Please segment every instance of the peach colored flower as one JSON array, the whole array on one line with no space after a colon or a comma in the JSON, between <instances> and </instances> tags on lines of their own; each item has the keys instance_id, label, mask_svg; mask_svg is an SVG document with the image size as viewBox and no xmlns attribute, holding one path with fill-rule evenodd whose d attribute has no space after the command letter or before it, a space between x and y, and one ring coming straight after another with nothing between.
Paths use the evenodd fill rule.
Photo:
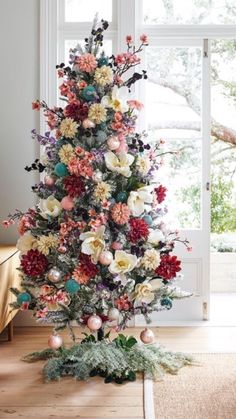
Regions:
<instances>
[{"instance_id":1,"label":"peach colored flower","mask_svg":"<svg viewBox=\"0 0 236 419\"><path fill-rule=\"evenodd\" d=\"M130 211L127 205L126 204L118 203L114 205L111 211L111 216L112 218L117 224L122 225L126 223L127 223L128 220L130 215Z\"/></svg>"},{"instance_id":2,"label":"peach colored flower","mask_svg":"<svg viewBox=\"0 0 236 419\"><path fill-rule=\"evenodd\" d=\"M144 106L140 101L136 100L131 100L127 101L127 102L130 107L140 111Z\"/></svg>"},{"instance_id":3,"label":"peach colored flower","mask_svg":"<svg viewBox=\"0 0 236 419\"><path fill-rule=\"evenodd\" d=\"M140 37L140 41L144 44L148 44L148 36L146 34L142 34Z\"/></svg>"},{"instance_id":4,"label":"peach colored flower","mask_svg":"<svg viewBox=\"0 0 236 419\"><path fill-rule=\"evenodd\" d=\"M79 160L75 157L69 161L68 166L69 172L77 176L82 176L86 178L91 178L93 175L93 169L86 158Z\"/></svg>"},{"instance_id":5,"label":"peach colored flower","mask_svg":"<svg viewBox=\"0 0 236 419\"><path fill-rule=\"evenodd\" d=\"M84 284L87 284L89 282L90 278L86 273L84 273L80 267L79 265L74 271L73 270L72 276L78 283L86 285Z\"/></svg>"},{"instance_id":6,"label":"peach colored flower","mask_svg":"<svg viewBox=\"0 0 236 419\"><path fill-rule=\"evenodd\" d=\"M89 73L93 72L96 68L97 66L97 62L93 54L87 53L76 58L75 65L77 66L78 64L79 69L82 71Z\"/></svg>"}]
</instances>

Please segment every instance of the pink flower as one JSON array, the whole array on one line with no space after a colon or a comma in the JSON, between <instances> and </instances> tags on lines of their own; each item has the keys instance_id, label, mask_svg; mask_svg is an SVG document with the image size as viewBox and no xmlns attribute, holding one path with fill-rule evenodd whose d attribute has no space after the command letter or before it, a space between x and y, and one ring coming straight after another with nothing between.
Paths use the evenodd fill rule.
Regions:
<instances>
[{"instance_id":1,"label":"pink flower","mask_svg":"<svg viewBox=\"0 0 236 419\"><path fill-rule=\"evenodd\" d=\"M64 75L64 71L61 69L59 69L57 73L59 78L62 78Z\"/></svg>"},{"instance_id":2,"label":"pink flower","mask_svg":"<svg viewBox=\"0 0 236 419\"><path fill-rule=\"evenodd\" d=\"M36 317L39 318L45 318L48 312L48 308L46 307L42 309L37 311L36 313Z\"/></svg>"},{"instance_id":3,"label":"pink flower","mask_svg":"<svg viewBox=\"0 0 236 419\"><path fill-rule=\"evenodd\" d=\"M133 41L132 36L131 35L127 35L126 38L126 42L127 44L131 44Z\"/></svg>"},{"instance_id":4,"label":"pink flower","mask_svg":"<svg viewBox=\"0 0 236 419\"><path fill-rule=\"evenodd\" d=\"M125 139L124 135L118 135L119 143L120 141L120 147L119 145L118 149L114 150L117 152L115 153L126 152L128 151L128 146L126 141L126 137Z\"/></svg>"},{"instance_id":5,"label":"pink flower","mask_svg":"<svg viewBox=\"0 0 236 419\"><path fill-rule=\"evenodd\" d=\"M75 65L77 66L78 64L79 69L82 71L89 73L93 72L96 68L97 66L97 62L93 54L87 53L76 58Z\"/></svg>"},{"instance_id":6,"label":"pink flower","mask_svg":"<svg viewBox=\"0 0 236 419\"><path fill-rule=\"evenodd\" d=\"M136 100L131 100L127 101L127 102L130 107L140 111L144 106L140 101Z\"/></svg>"},{"instance_id":7,"label":"pink flower","mask_svg":"<svg viewBox=\"0 0 236 419\"><path fill-rule=\"evenodd\" d=\"M3 220L1 223L3 227L7 229L9 226L15 223L14 220L10 220L12 219L8 220Z\"/></svg>"},{"instance_id":8,"label":"pink flower","mask_svg":"<svg viewBox=\"0 0 236 419\"><path fill-rule=\"evenodd\" d=\"M130 215L130 211L129 207L125 204L120 203L116 203L113 207L111 211L111 216L115 223L121 225L126 224L128 220Z\"/></svg>"},{"instance_id":9,"label":"pink flower","mask_svg":"<svg viewBox=\"0 0 236 419\"><path fill-rule=\"evenodd\" d=\"M148 43L148 36L146 34L142 34L140 37L140 40L142 43L147 45Z\"/></svg>"},{"instance_id":10,"label":"pink flower","mask_svg":"<svg viewBox=\"0 0 236 419\"><path fill-rule=\"evenodd\" d=\"M40 110L41 106L41 104L39 100L32 102L32 109L35 110Z\"/></svg>"},{"instance_id":11,"label":"pink flower","mask_svg":"<svg viewBox=\"0 0 236 419\"><path fill-rule=\"evenodd\" d=\"M83 159L79 160L75 157L69 161L68 167L69 171L72 175L81 176L82 176L86 178L91 178L93 175L93 169L91 165L89 163L86 157Z\"/></svg>"}]
</instances>

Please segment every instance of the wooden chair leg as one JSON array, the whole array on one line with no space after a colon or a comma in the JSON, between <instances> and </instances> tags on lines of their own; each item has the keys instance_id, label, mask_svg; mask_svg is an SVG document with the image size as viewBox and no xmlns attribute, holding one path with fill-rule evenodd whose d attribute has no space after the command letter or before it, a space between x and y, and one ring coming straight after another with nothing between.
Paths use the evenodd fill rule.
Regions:
<instances>
[{"instance_id":1,"label":"wooden chair leg","mask_svg":"<svg viewBox=\"0 0 236 419\"><path fill-rule=\"evenodd\" d=\"M8 323L8 341L12 341L13 339L13 321L10 321L9 325Z\"/></svg>"}]
</instances>

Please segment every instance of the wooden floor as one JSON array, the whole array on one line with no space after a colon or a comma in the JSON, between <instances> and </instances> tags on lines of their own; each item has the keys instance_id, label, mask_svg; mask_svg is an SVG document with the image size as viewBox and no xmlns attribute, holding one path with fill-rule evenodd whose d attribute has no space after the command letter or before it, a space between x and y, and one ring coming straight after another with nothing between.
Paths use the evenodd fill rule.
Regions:
<instances>
[{"instance_id":1,"label":"wooden floor","mask_svg":"<svg viewBox=\"0 0 236 419\"><path fill-rule=\"evenodd\" d=\"M0 418L53 418L57 419L64 418L87 418L91 419L100 418L113 418L126 419L131 418L140 419L144 417L143 410L143 382L141 376L136 382L123 385L105 384L98 378L93 378L86 382L77 382L70 378L64 378L58 382L44 384L41 373L43 362L28 364L20 361L21 356L33 350L42 349L47 346L47 340L51 329L43 327L29 327L27 328L16 328L13 342L3 342L4 336L0 336ZM236 352L236 327L187 327L185 328L153 328L157 336L157 341L168 348L176 351L201 352ZM139 335L140 329L128 329L127 334Z\"/></svg>"}]
</instances>

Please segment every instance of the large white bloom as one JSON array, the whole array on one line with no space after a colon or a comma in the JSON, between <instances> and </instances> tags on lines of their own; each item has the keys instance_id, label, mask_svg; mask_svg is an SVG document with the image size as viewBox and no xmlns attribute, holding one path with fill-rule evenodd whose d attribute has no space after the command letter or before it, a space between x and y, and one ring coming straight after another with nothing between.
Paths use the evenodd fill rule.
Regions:
<instances>
[{"instance_id":1,"label":"large white bloom","mask_svg":"<svg viewBox=\"0 0 236 419\"><path fill-rule=\"evenodd\" d=\"M37 246L37 241L35 237L28 232L27 232L19 238L16 245L17 249L18 249L23 253L24 253L32 249L35 249Z\"/></svg>"},{"instance_id":2,"label":"large white bloom","mask_svg":"<svg viewBox=\"0 0 236 419\"><path fill-rule=\"evenodd\" d=\"M150 304L153 300L155 296L154 292L162 287L162 280L159 278L151 280L146 280L142 283L136 285L134 291L132 295L132 299L135 300L136 305L137 304L142 303Z\"/></svg>"},{"instance_id":3,"label":"large white bloom","mask_svg":"<svg viewBox=\"0 0 236 419\"><path fill-rule=\"evenodd\" d=\"M131 172L130 167L134 161L134 157L130 154L128 154L124 152L122 152L117 155L110 151L110 152L105 153L105 162L108 169L114 172L116 172L128 178L129 177L131 176Z\"/></svg>"},{"instance_id":4,"label":"large white bloom","mask_svg":"<svg viewBox=\"0 0 236 419\"><path fill-rule=\"evenodd\" d=\"M86 232L81 234L79 239L83 241L81 249L83 254L91 255L91 259L93 263L97 263L99 257L105 246L105 242L103 238L105 230L105 226L101 226L95 231Z\"/></svg>"},{"instance_id":5,"label":"large white bloom","mask_svg":"<svg viewBox=\"0 0 236 419\"><path fill-rule=\"evenodd\" d=\"M129 109L127 102L128 89L125 87L118 88L118 86L114 86L112 90L111 96L104 96L102 99L101 103L107 108L112 108L114 111L123 113L128 111Z\"/></svg>"},{"instance_id":6,"label":"large white bloom","mask_svg":"<svg viewBox=\"0 0 236 419\"><path fill-rule=\"evenodd\" d=\"M39 205L40 210L41 212L41 216L44 218L48 218L48 216L53 217L58 217L62 209L60 202L52 195L45 199L41 199Z\"/></svg>"},{"instance_id":7,"label":"large white bloom","mask_svg":"<svg viewBox=\"0 0 236 419\"><path fill-rule=\"evenodd\" d=\"M144 255L141 260L141 265L147 270L155 270L159 264L160 262L160 253L156 250L153 248L151 249L147 249L144 254Z\"/></svg>"},{"instance_id":8,"label":"large white bloom","mask_svg":"<svg viewBox=\"0 0 236 419\"><path fill-rule=\"evenodd\" d=\"M139 155L136 162L136 167L137 165L138 170L141 174L145 176L149 171L151 168L151 164L150 159L146 156L141 156Z\"/></svg>"},{"instance_id":9,"label":"large white bloom","mask_svg":"<svg viewBox=\"0 0 236 419\"><path fill-rule=\"evenodd\" d=\"M109 266L109 271L113 274L117 274L122 275L133 270L137 264L138 260L136 256L121 250L116 250L114 259Z\"/></svg>"},{"instance_id":10,"label":"large white bloom","mask_svg":"<svg viewBox=\"0 0 236 419\"><path fill-rule=\"evenodd\" d=\"M144 212L145 208L145 203L152 203L153 201L153 197L148 188L147 187L143 187L141 188L140 188L136 191L131 191L128 199L127 204L131 211L132 215L136 216L137 217L141 215Z\"/></svg>"},{"instance_id":11,"label":"large white bloom","mask_svg":"<svg viewBox=\"0 0 236 419\"><path fill-rule=\"evenodd\" d=\"M149 229L149 235L147 241L152 244L157 245L160 241L164 241L165 239L163 234L161 230L157 229L155 230L153 229Z\"/></svg>"}]
</instances>

